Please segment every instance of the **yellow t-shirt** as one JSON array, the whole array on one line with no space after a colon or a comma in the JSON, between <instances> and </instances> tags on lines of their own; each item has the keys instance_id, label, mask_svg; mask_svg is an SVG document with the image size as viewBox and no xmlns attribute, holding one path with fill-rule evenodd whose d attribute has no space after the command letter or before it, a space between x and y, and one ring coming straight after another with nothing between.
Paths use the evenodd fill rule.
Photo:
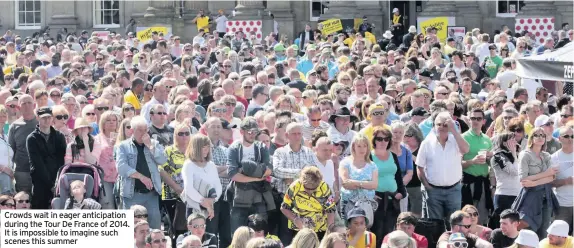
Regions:
<instances>
[{"instance_id":1,"label":"yellow t-shirt","mask_svg":"<svg viewBox=\"0 0 574 248\"><path fill-rule=\"evenodd\" d=\"M183 188L183 179L181 175L181 171L183 167L185 160L185 155L180 152L174 145L166 147L165 149L167 160L166 164L160 165L160 169L168 173L173 180ZM179 198L176 192L171 189L167 184L163 183L162 199L175 199Z\"/></svg>"},{"instance_id":2,"label":"yellow t-shirt","mask_svg":"<svg viewBox=\"0 0 574 248\"><path fill-rule=\"evenodd\" d=\"M526 121L524 125L524 130L526 135L531 136L532 132L534 128L534 127L530 122Z\"/></svg>"},{"instance_id":3,"label":"yellow t-shirt","mask_svg":"<svg viewBox=\"0 0 574 248\"><path fill-rule=\"evenodd\" d=\"M139 100L136 95L131 91L133 90L130 90L126 92L124 96L124 102L132 104L136 110L140 110L141 108L141 104Z\"/></svg>"},{"instance_id":4,"label":"yellow t-shirt","mask_svg":"<svg viewBox=\"0 0 574 248\"><path fill-rule=\"evenodd\" d=\"M335 202L329 187L324 181L322 181L312 196L307 194L302 184L299 180L297 180L290 185L284 197L282 207L291 210L300 218L304 219L309 228L313 227L314 231L317 232L326 231L328 226L327 223L327 213L336 211L335 206L336 208ZM290 220L287 227L293 230L299 230Z\"/></svg>"},{"instance_id":5,"label":"yellow t-shirt","mask_svg":"<svg viewBox=\"0 0 574 248\"><path fill-rule=\"evenodd\" d=\"M203 16L205 17L199 17L196 19L197 25L198 30L203 29L208 33L209 31L209 17L207 16Z\"/></svg>"},{"instance_id":6,"label":"yellow t-shirt","mask_svg":"<svg viewBox=\"0 0 574 248\"><path fill-rule=\"evenodd\" d=\"M350 37L348 38L347 38L342 42L349 47L351 47L355 40L354 38Z\"/></svg>"},{"instance_id":7,"label":"yellow t-shirt","mask_svg":"<svg viewBox=\"0 0 574 248\"><path fill-rule=\"evenodd\" d=\"M17 68L14 66L10 66L5 68L4 69L3 71L4 75L11 73L13 73L13 71ZM22 67L24 68L24 73L31 74L32 72L30 68L26 66Z\"/></svg>"},{"instance_id":8,"label":"yellow t-shirt","mask_svg":"<svg viewBox=\"0 0 574 248\"><path fill-rule=\"evenodd\" d=\"M572 236L568 236L564 244L561 246L557 246L549 244L549 242L548 238L543 239L539 244L539 247L542 248L570 248L574 247L574 239Z\"/></svg>"},{"instance_id":9,"label":"yellow t-shirt","mask_svg":"<svg viewBox=\"0 0 574 248\"><path fill-rule=\"evenodd\" d=\"M368 231L367 231L363 234L363 238L358 239L357 243L353 246L349 246L349 248L375 248L376 246L376 235ZM347 239L348 242L351 242L353 240L353 236L349 235Z\"/></svg>"},{"instance_id":10,"label":"yellow t-shirt","mask_svg":"<svg viewBox=\"0 0 574 248\"><path fill-rule=\"evenodd\" d=\"M365 135L369 140L370 142L373 138L374 131L374 127L370 124L362 130L361 129L360 133ZM383 127L386 129L391 130L391 127L389 125L383 124Z\"/></svg>"}]
</instances>

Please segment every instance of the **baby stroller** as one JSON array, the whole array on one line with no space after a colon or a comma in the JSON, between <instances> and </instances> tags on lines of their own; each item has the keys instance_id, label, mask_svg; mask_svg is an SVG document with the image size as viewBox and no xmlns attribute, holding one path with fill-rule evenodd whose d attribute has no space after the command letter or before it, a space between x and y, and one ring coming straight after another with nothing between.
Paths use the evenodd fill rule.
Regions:
<instances>
[{"instance_id":1,"label":"baby stroller","mask_svg":"<svg viewBox=\"0 0 574 248\"><path fill-rule=\"evenodd\" d=\"M105 194L102 182L104 172L100 166L83 163L75 162L63 166L59 169L55 185L54 194L55 196L51 203L52 209L64 209L66 200L71 196L71 192L70 183L76 180L79 180L84 182L86 189L85 198L91 198L99 202L100 196Z\"/></svg>"}]
</instances>

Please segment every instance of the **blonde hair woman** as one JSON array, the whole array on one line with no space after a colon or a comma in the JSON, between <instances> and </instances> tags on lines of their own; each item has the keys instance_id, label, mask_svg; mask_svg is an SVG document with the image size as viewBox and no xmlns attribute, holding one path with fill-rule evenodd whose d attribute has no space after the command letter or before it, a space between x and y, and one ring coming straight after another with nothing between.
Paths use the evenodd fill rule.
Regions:
<instances>
[{"instance_id":1,"label":"blonde hair woman","mask_svg":"<svg viewBox=\"0 0 574 248\"><path fill-rule=\"evenodd\" d=\"M219 177L216 165L212 162L211 151L211 142L209 138L202 134L194 134L191 138L186 150L185 155L186 159L181 172L181 176L183 180L183 190L182 197L187 206L187 215L200 211L207 210L207 216L211 219L214 215L214 203L218 200L222 193L222 186Z\"/></svg>"},{"instance_id":2,"label":"blonde hair woman","mask_svg":"<svg viewBox=\"0 0 574 248\"><path fill-rule=\"evenodd\" d=\"M193 66L193 61L191 56L187 55L183 55L181 61L182 66L181 67L181 72L184 76L191 75L197 75L197 73L194 64Z\"/></svg>"},{"instance_id":3,"label":"blonde hair woman","mask_svg":"<svg viewBox=\"0 0 574 248\"><path fill-rule=\"evenodd\" d=\"M251 238L253 233L248 227L244 226L242 226L237 229L233 234L232 242L231 243L230 248L246 248L246 246L248 242Z\"/></svg>"},{"instance_id":4,"label":"blonde hair woman","mask_svg":"<svg viewBox=\"0 0 574 248\"><path fill-rule=\"evenodd\" d=\"M102 168L104 173L103 184L105 192L113 192L114 184L117 180L118 173L116 167L116 163L113 156L114 144L117 138L117 131L119 126L120 120L118 115L111 111L105 111L100 118L99 124L100 130L99 134L94 137L96 143L100 144L100 153L97 159L98 165ZM114 198L113 194L109 193L100 199L100 203L103 209L115 209Z\"/></svg>"},{"instance_id":5,"label":"blonde hair woman","mask_svg":"<svg viewBox=\"0 0 574 248\"><path fill-rule=\"evenodd\" d=\"M344 248L348 247L348 242L347 242L345 234L338 233L334 232L336 233L331 233L324 238L323 239L320 243L319 248Z\"/></svg>"},{"instance_id":6,"label":"blonde hair woman","mask_svg":"<svg viewBox=\"0 0 574 248\"><path fill-rule=\"evenodd\" d=\"M190 105L180 104L175 111L175 120L170 123L169 126L174 127L181 124L187 125L191 127L191 122L192 114L194 111ZM192 131L191 129L192 134L196 133L197 131L194 127Z\"/></svg>"},{"instance_id":7,"label":"blonde hair woman","mask_svg":"<svg viewBox=\"0 0 574 248\"><path fill-rule=\"evenodd\" d=\"M133 129L132 129L130 121L131 121L131 118L125 118L127 119L123 119L120 125L118 126L120 126L115 144L116 145L117 145L121 142L131 137L133 133Z\"/></svg>"},{"instance_id":8,"label":"blonde hair woman","mask_svg":"<svg viewBox=\"0 0 574 248\"><path fill-rule=\"evenodd\" d=\"M258 248L266 242L266 239L262 237L256 237L258 238L253 238L248 241L246 245L246 248Z\"/></svg>"},{"instance_id":9,"label":"blonde hair woman","mask_svg":"<svg viewBox=\"0 0 574 248\"><path fill-rule=\"evenodd\" d=\"M318 248L319 246L319 240L316 234L312 229L304 228L297 233L293 239L292 244L291 242L290 248Z\"/></svg>"},{"instance_id":10,"label":"blonde hair woman","mask_svg":"<svg viewBox=\"0 0 574 248\"><path fill-rule=\"evenodd\" d=\"M378 173L377 166L372 162L370 157L371 143L367 137L363 134L357 133L354 137L351 143L351 155L340 162L339 167L339 174L341 178L342 185L341 190L341 205L344 215L358 203L360 203L366 213L370 223L372 223L374 211L377 207L377 202L374 200L375 196L375 190L378 185ZM371 209L364 209L369 207Z\"/></svg>"},{"instance_id":11,"label":"blonde hair woman","mask_svg":"<svg viewBox=\"0 0 574 248\"><path fill-rule=\"evenodd\" d=\"M469 229L470 233L474 234L478 236L482 239L487 240L489 239L492 231L490 228L483 226L479 224L479 214L478 210L475 206L471 205L465 205L462 209L462 211L467 213L470 216L471 220L471 226Z\"/></svg>"},{"instance_id":12,"label":"blonde hair woman","mask_svg":"<svg viewBox=\"0 0 574 248\"><path fill-rule=\"evenodd\" d=\"M68 121L71 117L67 109L62 105L56 105L52 107L53 119L53 127L64 135L66 139L66 143L71 143L74 138L74 137L70 129L67 125Z\"/></svg>"}]
</instances>

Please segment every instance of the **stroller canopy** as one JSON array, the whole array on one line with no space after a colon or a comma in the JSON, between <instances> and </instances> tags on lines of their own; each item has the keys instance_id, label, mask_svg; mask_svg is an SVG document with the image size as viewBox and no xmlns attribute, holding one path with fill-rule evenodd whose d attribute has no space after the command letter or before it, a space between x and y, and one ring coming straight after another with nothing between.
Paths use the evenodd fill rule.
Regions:
<instances>
[{"instance_id":1,"label":"stroller canopy","mask_svg":"<svg viewBox=\"0 0 574 248\"><path fill-rule=\"evenodd\" d=\"M571 42L563 47L551 52L522 58L518 59L517 64L517 74L522 77L527 78L556 81L573 81L574 69L573 65L574 59L574 42Z\"/></svg>"}]
</instances>

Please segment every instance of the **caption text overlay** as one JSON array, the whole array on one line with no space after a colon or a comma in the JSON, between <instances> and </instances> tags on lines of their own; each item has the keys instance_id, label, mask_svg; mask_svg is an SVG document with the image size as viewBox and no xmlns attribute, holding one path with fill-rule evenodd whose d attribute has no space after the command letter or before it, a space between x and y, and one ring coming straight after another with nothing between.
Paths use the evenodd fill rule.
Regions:
<instances>
[{"instance_id":1,"label":"caption text overlay","mask_svg":"<svg viewBox=\"0 0 574 248\"><path fill-rule=\"evenodd\" d=\"M5 248L55 247L64 247L68 248L77 247L92 247L95 243L99 247L129 247L133 246L134 228L134 218L133 211L127 210L2 210L0 213L0 247Z\"/></svg>"}]
</instances>

